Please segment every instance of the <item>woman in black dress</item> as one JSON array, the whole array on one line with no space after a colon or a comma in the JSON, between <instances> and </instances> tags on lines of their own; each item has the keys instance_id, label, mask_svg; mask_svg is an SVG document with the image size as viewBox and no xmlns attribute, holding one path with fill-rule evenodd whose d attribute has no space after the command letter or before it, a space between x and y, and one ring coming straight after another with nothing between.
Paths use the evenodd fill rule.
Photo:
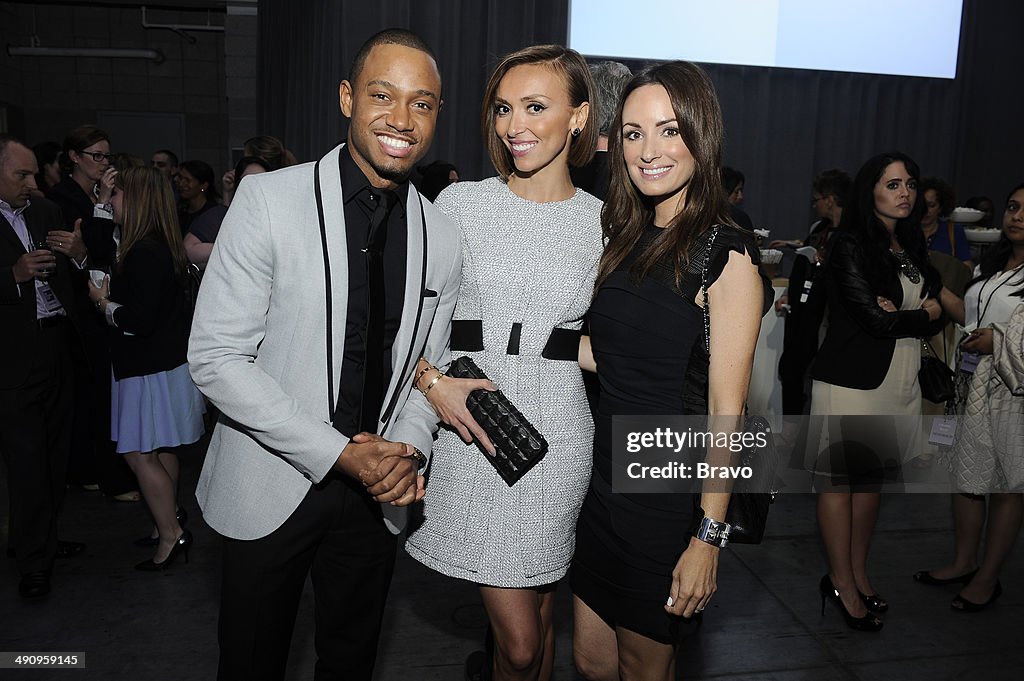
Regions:
<instances>
[{"instance_id":1,"label":"woman in black dress","mask_svg":"<svg viewBox=\"0 0 1024 681\"><path fill-rule=\"evenodd\" d=\"M715 418L714 430L725 420L734 428L744 408L761 316L771 304L772 288L758 268L759 258L752 234L732 225L719 177L723 125L712 83L701 69L683 61L652 66L634 77L626 87L610 134L611 184L601 223L609 243L601 262L591 314L592 357L584 344L580 362L597 371L602 391L596 417L595 468L577 528L577 550L572 566L575 617L574 652L577 668L587 679L675 679L674 645L680 623L706 608L715 591L719 550L724 543L690 536L695 514L694 494L622 494L611 491L611 428L613 415L708 415ZM724 520L730 494L702 489L698 511L711 522ZM703 279L706 283L710 318L710 362L705 343Z\"/></svg>"}]
</instances>

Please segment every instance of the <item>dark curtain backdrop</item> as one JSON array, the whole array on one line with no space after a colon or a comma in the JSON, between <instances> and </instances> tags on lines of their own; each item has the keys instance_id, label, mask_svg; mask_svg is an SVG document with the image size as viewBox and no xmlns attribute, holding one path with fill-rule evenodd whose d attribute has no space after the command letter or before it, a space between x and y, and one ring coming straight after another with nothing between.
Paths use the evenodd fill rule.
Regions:
<instances>
[{"instance_id":1,"label":"dark curtain backdrop","mask_svg":"<svg viewBox=\"0 0 1024 681\"><path fill-rule=\"evenodd\" d=\"M775 238L803 237L812 218L809 205L811 179L820 170L839 166L852 174L874 152L902 149L920 163L923 174L944 177L955 185L959 202L974 194L988 194L1000 205L1010 187L1024 180L1024 147L1019 132L1024 102L1019 31L1024 22L1024 3L1017 0L965 0L957 79L949 80L705 64L718 89L726 124L725 162L743 171L747 178L745 206L757 225L770 228ZM457 164L464 179L475 179L494 174L479 139L479 102L490 71L499 56L529 44L566 41L569 1L419 0L381 0L374 2L299 0L261 0L259 9L261 50L260 75L263 131L282 137L302 161L316 158L345 135L337 100L337 87L362 40L388 25L415 29L435 48L444 83L445 101L434 146L426 160L443 159ZM863 49L886 50L866 35ZM627 62L634 70L644 63Z\"/></svg>"},{"instance_id":2,"label":"dark curtain backdrop","mask_svg":"<svg viewBox=\"0 0 1024 681\"><path fill-rule=\"evenodd\" d=\"M535 0L520 2L485 0L259 0L261 126L265 133L280 136L301 161L316 159L346 135L345 120L338 107L338 86L362 42L375 32L387 27L404 27L416 31L435 51L442 77L444 102L434 143L424 162L439 159L454 163L466 179L477 179L494 173L480 142L480 102L489 74L501 56L520 47L538 43L565 43L569 8L566 3Z\"/></svg>"}]
</instances>

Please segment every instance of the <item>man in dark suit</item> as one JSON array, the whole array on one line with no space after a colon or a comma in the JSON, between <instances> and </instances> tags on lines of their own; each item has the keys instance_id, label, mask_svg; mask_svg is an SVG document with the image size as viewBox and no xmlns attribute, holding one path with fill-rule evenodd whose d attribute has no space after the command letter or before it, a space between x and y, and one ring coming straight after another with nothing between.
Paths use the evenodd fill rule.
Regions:
<instances>
[{"instance_id":1,"label":"man in dark suit","mask_svg":"<svg viewBox=\"0 0 1024 681\"><path fill-rule=\"evenodd\" d=\"M48 594L54 558L79 553L85 545L57 540L57 519L63 496L70 445L70 427L73 413L72 344L72 296L68 254L74 256L80 268L86 259L79 231L65 232L60 208L45 199L29 199L35 188L36 161L32 150L9 135L0 135L0 329L0 450L7 465L10 502L9 543L21 575L18 594L29 599ZM51 241L50 248L36 246Z\"/></svg>"}]
</instances>

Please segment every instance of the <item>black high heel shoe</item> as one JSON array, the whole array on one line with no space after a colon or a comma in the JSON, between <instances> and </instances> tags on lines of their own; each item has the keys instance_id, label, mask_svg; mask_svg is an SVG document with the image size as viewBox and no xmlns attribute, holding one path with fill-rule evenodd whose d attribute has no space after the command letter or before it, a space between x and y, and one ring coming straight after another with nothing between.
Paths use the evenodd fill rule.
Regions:
<instances>
[{"instance_id":1,"label":"black high heel shoe","mask_svg":"<svg viewBox=\"0 0 1024 681\"><path fill-rule=\"evenodd\" d=\"M134 545L141 548L154 547L159 543L159 538L147 535L133 541ZM176 511L176 518L179 525L183 530L188 520L188 514L184 507L179 507Z\"/></svg>"},{"instance_id":2,"label":"black high heel shoe","mask_svg":"<svg viewBox=\"0 0 1024 681\"><path fill-rule=\"evenodd\" d=\"M860 598L870 612L871 611L877 613L884 613L888 611L889 605L887 601L878 593L870 595L858 591Z\"/></svg>"},{"instance_id":3,"label":"black high heel shoe","mask_svg":"<svg viewBox=\"0 0 1024 681\"><path fill-rule=\"evenodd\" d=\"M861 617L855 617L850 614L841 600L839 590L833 585L828 574L822 577L819 586L819 590L821 594L822 608L822 616L824 613L826 600L833 600L838 606L847 626L852 629L860 631L877 632L883 627L884 622L876 616L870 612Z\"/></svg>"},{"instance_id":4,"label":"black high heel shoe","mask_svg":"<svg viewBox=\"0 0 1024 681\"><path fill-rule=\"evenodd\" d=\"M913 579L920 583L932 586L944 586L954 584L963 584L965 585L971 581L978 570L975 569L965 574L948 578L936 578L928 571L920 571L914 574Z\"/></svg>"},{"instance_id":5,"label":"black high heel shoe","mask_svg":"<svg viewBox=\"0 0 1024 681\"><path fill-rule=\"evenodd\" d=\"M952 608L961 612L974 613L980 612L997 600L1002 594L1001 582L997 581L993 592L989 598L983 603L977 603L970 601L958 594L951 603Z\"/></svg>"},{"instance_id":6,"label":"black high heel shoe","mask_svg":"<svg viewBox=\"0 0 1024 681\"><path fill-rule=\"evenodd\" d=\"M151 559L139 563L135 566L135 570L152 572L165 570L173 564L179 553L184 554L184 560L187 565L189 559L188 555L193 541L193 535L187 530L183 530L182 535L178 537L174 545L166 558L162 561L158 563Z\"/></svg>"}]
</instances>

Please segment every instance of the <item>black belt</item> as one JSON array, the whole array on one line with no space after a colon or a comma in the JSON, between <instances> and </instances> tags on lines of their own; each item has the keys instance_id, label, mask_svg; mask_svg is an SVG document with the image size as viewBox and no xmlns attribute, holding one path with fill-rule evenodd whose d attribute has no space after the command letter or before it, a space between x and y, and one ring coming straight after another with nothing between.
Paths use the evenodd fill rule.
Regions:
<instances>
[{"instance_id":1,"label":"black belt","mask_svg":"<svg viewBox=\"0 0 1024 681\"><path fill-rule=\"evenodd\" d=\"M550 360L578 361L579 345L582 331L560 328L554 328L551 333L540 356ZM453 320L451 335L451 350L463 352L478 352L484 350L482 320ZM506 353L510 355L519 355L522 323L514 323L511 328Z\"/></svg>"},{"instance_id":2,"label":"black belt","mask_svg":"<svg viewBox=\"0 0 1024 681\"><path fill-rule=\"evenodd\" d=\"M40 329L47 329L61 327L67 323L67 317L62 315L53 316L40 318L37 319L37 324Z\"/></svg>"}]
</instances>

